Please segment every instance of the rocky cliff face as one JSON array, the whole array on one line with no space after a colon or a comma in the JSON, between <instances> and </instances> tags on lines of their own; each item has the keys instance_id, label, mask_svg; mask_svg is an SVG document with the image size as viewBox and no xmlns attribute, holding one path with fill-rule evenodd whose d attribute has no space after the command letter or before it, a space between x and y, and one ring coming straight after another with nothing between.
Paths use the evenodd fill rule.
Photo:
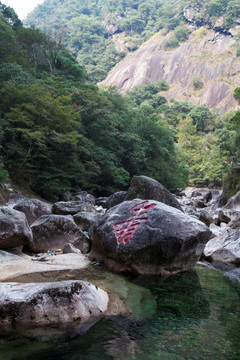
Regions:
<instances>
[{"instance_id":1,"label":"rocky cliff face","mask_svg":"<svg viewBox=\"0 0 240 360\"><path fill-rule=\"evenodd\" d=\"M190 101L196 105L206 104L213 111L222 114L232 109L237 109L237 103L233 96L233 91L235 87L239 86L240 80L240 57L236 57L236 41L234 36L239 32L240 26L227 33L224 33L203 27L198 28L190 24L189 29L190 35L188 40L176 48L171 50L167 50L163 47L166 41L172 34L165 36L160 32L145 43L138 50L131 54L113 68L106 78L101 84L113 85L123 92L129 90L137 84L143 84L150 81L155 83L159 78L164 78L170 86L168 91L163 94L168 100L174 98L180 101Z\"/></svg>"}]
</instances>

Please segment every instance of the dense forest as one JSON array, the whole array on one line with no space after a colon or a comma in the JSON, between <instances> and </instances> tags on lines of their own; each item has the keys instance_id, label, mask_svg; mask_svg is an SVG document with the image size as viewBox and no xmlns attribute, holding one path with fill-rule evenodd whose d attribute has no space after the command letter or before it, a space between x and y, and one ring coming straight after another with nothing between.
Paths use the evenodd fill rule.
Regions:
<instances>
[{"instance_id":1,"label":"dense forest","mask_svg":"<svg viewBox=\"0 0 240 360\"><path fill-rule=\"evenodd\" d=\"M209 186L220 186L230 167L230 157L240 155L240 111L228 113L223 118L211 113L205 105L195 106L189 103L172 100L168 103L163 94L168 88L166 81L161 79L155 84L151 83L136 87L123 97L114 87L102 88L91 82L92 77L64 47L64 35L60 32L45 33L38 29L29 27L23 27L14 10L0 3L0 182L9 179L49 199L57 198L67 190L81 189L89 191L96 195L107 194L128 187L131 176L143 174L154 178L172 190L186 186L190 180L194 185ZM96 3L115 9L112 1L87 2L92 13L96 12ZM129 1L134 11L145 1ZM153 5L160 4L167 6L165 1L152 1ZM240 100L239 87L235 91L235 98ZM54 4L59 1L47 1L42 6ZM127 6L125 1L119 1L119 6ZM83 28L81 32L82 36L89 33ZM69 4L80 4L81 2L68 1ZM88 42L84 40L84 45L81 51L85 53L84 47Z\"/></svg>"},{"instance_id":2,"label":"dense forest","mask_svg":"<svg viewBox=\"0 0 240 360\"><path fill-rule=\"evenodd\" d=\"M142 43L161 30L167 33L173 30L173 35L166 46L175 47L182 41L186 40L188 36L188 30L185 26L187 22L183 11L190 10L192 19L198 26L205 25L212 28L218 18L222 17L221 29L226 32L231 27L236 25L240 17L240 8L238 0L165 0L97 0L88 0L84 1L74 0L47 0L36 8L26 19L25 24L32 27L36 27L51 33L58 32L62 33L64 43L72 55L77 58L78 62L86 67L91 80L100 81L104 79L111 68L121 59L129 53L137 49Z\"/></svg>"}]
</instances>

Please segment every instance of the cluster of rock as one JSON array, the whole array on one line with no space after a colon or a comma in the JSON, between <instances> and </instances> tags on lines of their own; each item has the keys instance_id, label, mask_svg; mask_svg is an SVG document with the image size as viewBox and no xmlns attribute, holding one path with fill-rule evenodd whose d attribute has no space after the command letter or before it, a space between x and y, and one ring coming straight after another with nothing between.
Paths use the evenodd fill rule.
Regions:
<instances>
[{"instance_id":1,"label":"cluster of rock","mask_svg":"<svg viewBox=\"0 0 240 360\"><path fill-rule=\"evenodd\" d=\"M224 272L230 278L240 282L240 270L238 266L240 262L240 191L228 200L224 193L217 190L201 189L187 189L178 199L182 206L185 212L189 214L193 217L200 220L206 224L212 232L211 238L205 246L202 258L210 262L216 268Z\"/></svg>"},{"instance_id":2,"label":"cluster of rock","mask_svg":"<svg viewBox=\"0 0 240 360\"><path fill-rule=\"evenodd\" d=\"M84 191L74 195L68 193L63 195L62 201L52 204L14 192L4 206L0 206L0 256L7 258L7 251L17 247L32 255L32 260L48 261L57 251L61 253L75 253L76 257L75 262L83 254L96 263L104 263L105 267L116 273L128 273L146 275L172 274L191 269L202 256L213 262L236 264L240 263L240 192L229 200L218 190L200 189L188 189L177 197L156 181L144 176L134 176L128 191L116 193L107 198L95 198ZM82 282L65 281L56 283L40 284L33 283L29 284L8 283L0 284L0 324L5 328L22 327L23 323L27 327L37 326L76 323L74 333L81 333L103 315L108 305L108 294L90 284Z\"/></svg>"},{"instance_id":3,"label":"cluster of rock","mask_svg":"<svg viewBox=\"0 0 240 360\"><path fill-rule=\"evenodd\" d=\"M48 261L52 265L49 269L38 267L33 262L32 267L39 271L50 271L55 270L63 263L65 268L75 268L75 261L79 261L79 267L86 266L82 254L88 253L90 249L90 241L87 232L89 228L101 215L102 208L94 206L96 200L91 195L84 192L77 194L74 200L51 204L35 198L30 198L12 190L13 194L5 205L0 207L0 257L4 264L12 267L16 266L28 268L32 265L25 254L20 255L15 248L22 249L32 255L32 260ZM84 281L65 281L54 283L31 283L27 284L17 283L0 283L0 321L2 332L6 334L14 330L26 335L36 333L37 338L40 333L47 338L61 335L72 336L84 332L106 312L108 304L108 293ZM63 259L65 255L55 256L57 250L61 253L74 253L67 259ZM47 325L51 325L48 332L39 330ZM57 327L58 331L53 330L52 326ZM17 255L5 251L17 252ZM68 267L70 261L73 267ZM58 263L57 258L62 258ZM44 253L48 256L43 257ZM71 257L75 255L76 259Z\"/></svg>"}]
</instances>

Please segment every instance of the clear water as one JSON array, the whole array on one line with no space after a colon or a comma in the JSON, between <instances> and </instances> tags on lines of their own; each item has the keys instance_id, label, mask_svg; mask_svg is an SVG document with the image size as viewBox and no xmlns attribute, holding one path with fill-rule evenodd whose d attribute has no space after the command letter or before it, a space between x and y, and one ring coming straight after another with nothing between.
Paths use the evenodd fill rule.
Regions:
<instances>
[{"instance_id":1,"label":"clear water","mask_svg":"<svg viewBox=\"0 0 240 360\"><path fill-rule=\"evenodd\" d=\"M134 316L113 316L103 319L92 327L87 333L71 340L53 343L32 341L17 337L5 339L0 339L0 360L109 360L113 359L122 360L138 359L151 360L240 360L240 287L231 282L218 272L204 267L198 266L196 270L168 277L141 277L124 279L124 294L120 290L120 294L132 309ZM127 283L132 290L127 291Z\"/></svg>"}]
</instances>

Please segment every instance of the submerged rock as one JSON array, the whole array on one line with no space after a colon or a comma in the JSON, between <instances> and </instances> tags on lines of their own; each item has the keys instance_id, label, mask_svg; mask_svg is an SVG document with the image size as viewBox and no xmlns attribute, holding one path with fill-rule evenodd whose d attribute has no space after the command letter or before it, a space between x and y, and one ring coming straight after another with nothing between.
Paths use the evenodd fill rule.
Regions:
<instances>
[{"instance_id":1,"label":"submerged rock","mask_svg":"<svg viewBox=\"0 0 240 360\"><path fill-rule=\"evenodd\" d=\"M178 209L182 210L180 205L175 197L162 185L157 181L153 179L146 176L134 176L131 182L130 187L127 193L126 200L140 199L147 200L155 200L161 202Z\"/></svg>"},{"instance_id":2,"label":"submerged rock","mask_svg":"<svg viewBox=\"0 0 240 360\"><path fill-rule=\"evenodd\" d=\"M21 212L8 207L0 207L0 249L5 250L20 246L27 245L32 241L32 232L28 224L25 214Z\"/></svg>"},{"instance_id":3,"label":"submerged rock","mask_svg":"<svg viewBox=\"0 0 240 360\"><path fill-rule=\"evenodd\" d=\"M83 333L100 318L106 312L108 304L108 296L106 292L89 283L82 281L61 281L63 282L45 283L31 283L27 284L19 283L0 283L0 320L1 332L10 331L14 328L20 330L22 334L30 328L41 327L56 325L61 327L65 325L74 324L74 334Z\"/></svg>"},{"instance_id":4,"label":"submerged rock","mask_svg":"<svg viewBox=\"0 0 240 360\"><path fill-rule=\"evenodd\" d=\"M211 232L202 222L198 221L176 209L165 204L155 201L143 201L139 199L131 201L126 201L112 208L94 225L93 234L93 245L90 254L90 259L102 260L108 268L116 272L128 272L136 274L168 274L175 273L192 268L199 259L203 251L205 245L209 239Z\"/></svg>"}]
</instances>

